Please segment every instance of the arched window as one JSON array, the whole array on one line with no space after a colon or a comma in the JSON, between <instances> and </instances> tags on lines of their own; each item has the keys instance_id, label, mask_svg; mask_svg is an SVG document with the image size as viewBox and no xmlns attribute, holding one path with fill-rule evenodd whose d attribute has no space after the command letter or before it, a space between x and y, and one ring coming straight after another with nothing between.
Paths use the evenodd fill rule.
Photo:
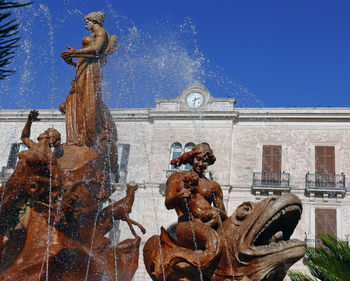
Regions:
<instances>
[{"instance_id":1,"label":"arched window","mask_svg":"<svg viewBox=\"0 0 350 281\"><path fill-rule=\"evenodd\" d=\"M183 153L191 151L195 145L193 142L188 142L183 148L181 143L177 142L176 142L171 145L170 154L170 160L176 159L182 155ZM169 165L169 170L167 170L167 177L169 177L174 171L175 170L184 170L188 171L192 169L192 166L188 163L175 168L175 166L173 165ZM208 169L205 170L207 178L211 178L211 176ZM200 143L205 144L209 146L209 144L205 142Z\"/></svg>"},{"instance_id":2,"label":"arched window","mask_svg":"<svg viewBox=\"0 0 350 281\"><path fill-rule=\"evenodd\" d=\"M176 142L177 143L173 143L171 146L170 160L172 160L177 158L181 156L182 152L182 145L180 143ZM174 165L170 165L170 169L179 169L181 168L179 167L174 168L176 167Z\"/></svg>"},{"instance_id":3,"label":"arched window","mask_svg":"<svg viewBox=\"0 0 350 281\"><path fill-rule=\"evenodd\" d=\"M188 152L191 151L195 144L191 142L190 142L185 145L184 152ZM192 168L192 166L188 163L184 166L184 170L191 170Z\"/></svg>"}]
</instances>

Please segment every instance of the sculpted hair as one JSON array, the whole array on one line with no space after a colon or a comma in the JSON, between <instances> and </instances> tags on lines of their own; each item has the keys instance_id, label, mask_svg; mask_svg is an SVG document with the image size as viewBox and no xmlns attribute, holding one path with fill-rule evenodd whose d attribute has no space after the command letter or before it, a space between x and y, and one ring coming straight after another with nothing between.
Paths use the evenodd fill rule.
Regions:
<instances>
[{"instance_id":1,"label":"sculpted hair","mask_svg":"<svg viewBox=\"0 0 350 281\"><path fill-rule=\"evenodd\" d=\"M92 22L101 26L102 27L104 22L105 14L104 12L100 11L96 12L92 12L85 16L84 19Z\"/></svg>"},{"instance_id":2,"label":"sculpted hair","mask_svg":"<svg viewBox=\"0 0 350 281\"><path fill-rule=\"evenodd\" d=\"M206 157L209 166L215 163L216 159L210 146L206 144L196 144L192 149L192 150L183 154L178 158L173 160L171 160L171 164L176 166L176 167L181 165L184 164L188 164L193 165L193 160L196 155L200 153L202 153L204 157Z\"/></svg>"},{"instance_id":3,"label":"sculpted hair","mask_svg":"<svg viewBox=\"0 0 350 281\"><path fill-rule=\"evenodd\" d=\"M50 128L46 130L47 133L49 137L53 137L55 140L55 142L53 144L54 147L57 147L60 143L61 139L61 135L56 129Z\"/></svg>"}]
</instances>

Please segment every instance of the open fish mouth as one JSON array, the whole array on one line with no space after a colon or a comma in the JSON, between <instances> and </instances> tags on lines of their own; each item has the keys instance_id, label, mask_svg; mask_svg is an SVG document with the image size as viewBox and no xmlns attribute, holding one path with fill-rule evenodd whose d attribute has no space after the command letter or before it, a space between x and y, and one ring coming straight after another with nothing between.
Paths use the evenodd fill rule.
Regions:
<instances>
[{"instance_id":1,"label":"open fish mouth","mask_svg":"<svg viewBox=\"0 0 350 281\"><path fill-rule=\"evenodd\" d=\"M283 248L296 246L296 244L305 243L297 239L289 240L294 230L297 225L302 213L302 209L300 205L294 204L295 205L290 205L283 208L273 215L262 227L255 237L253 241L253 245L258 248L262 247L267 248L272 248L279 247Z\"/></svg>"}]
</instances>

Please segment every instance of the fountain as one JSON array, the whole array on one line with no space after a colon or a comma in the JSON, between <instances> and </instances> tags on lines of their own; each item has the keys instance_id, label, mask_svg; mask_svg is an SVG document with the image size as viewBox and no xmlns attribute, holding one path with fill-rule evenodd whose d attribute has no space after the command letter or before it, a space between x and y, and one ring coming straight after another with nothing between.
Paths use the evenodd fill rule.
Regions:
<instances>
[{"instance_id":1,"label":"fountain","mask_svg":"<svg viewBox=\"0 0 350 281\"><path fill-rule=\"evenodd\" d=\"M273 197L267 198L257 203L245 202L238 206L234 213L228 218L223 201L223 194L219 185L215 182L206 178L204 172L208 165L212 165L216 159L210 147L206 144L194 145L192 150L171 161L172 165L178 166L189 163L193 166L192 170L184 172L175 172L168 179L166 183L166 195L165 204L168 209L175 209L178 216L178 222L175 232L173 227L167 230L162 227L160 236L155 235L148 239L143 250L144 260L147 270L153 281L170 280L213 280L218 281L233 280L248 281L252 280L279 281L283 280L289 267L304 256L305 248L304 242L290 238L301 216L302 206L300 199L295 195L289 193L279 197Z\"/></svg>"},{"instance_id":2,"label":"fountain","mask_svg":"<svg viewBox=\"0 0 350 281\"><path fill-rule=\"evenodd\" d=\"M110 36L102 27L104 19L104 12L93 12L85 17L86 29L92 33L83 39L83 45L81 49L70 48L61 54L65 62L75 67L76 74L66 100L60 107L60 111L65 114L66 126L66 140L63 157L57 159L51 149L60 145L61 136L57 130L50 128L39 135L37 143L30 139L31 123L39 121L39 112L34 110L29 113L26 124L22 132L22 141L29 149L19 154L19 160L13 173L3 188L0 215L1 244L0 249L1 269L0 280L131 280L138 266L140 239L133 227L134 224L145 234L144 227L129 217L138 185L127 185L127 192L125 198L108 205L110 196L115 190L111 182L112 177L118 178L117 155L116 143L117 139L116 127L107 108L102 101L100 68L106 63L107 57L118 49L116 35ZM124 240L114 247L111 240L105 236L112 228L116 220L125 220L135 238Z\"/></svg>"},{"instance_id":3,"label":"fountain","mask_svg":"<svg viewBox=\"0 0 350 281\"><path fill-rule=\"evenodd\" d=\"M116 36L111 36L102 28L104 13L96 12L85 17L86 28L93 34L83 39L83 47L79 49L69 48L61 54L64 61L75 68L76 74L66 100L60 105L60 111L65 114L66 138L63 157L57 159L50 149L60 144L60 133L50 127L38 137L38 144L30 139L30 129L33 122L40 121L38 111L31 111L22 133L22 140L30 149L20 153L16 168L2 191L2 203L0 211L0 280L131 280L137 268L141 238L134 229L134 224L145 234L144 227L129 217L138 185L128 185L125 198L110 204L110 197L115 190L111 182L114 177L118 178L116 138L116 127L106 106L102 101L100 68L106 63L107 57L118 49ZM151 236L146 243L143 252L146 269L153 280L282 280L288 268L304 255L305 243L289 239L301 215L301 201L293 194L269 198L257 203L243 202L232 215L228 217L223 201L223 192L217 183L204 177L205 166L214 164L216 159L208 144L200 144L171 162L175 166L191 164L193 169L184 173L176 172L170 176L166 184L166 208L176 210L178 217L177 231L161 228L160 235ZM106 235L113 227L117 219L126 221L134 237L114 245ZM152 198L155 211L156 207L152 188ZM147 166L150 175L150 161ZM158 225L157 213L155 219Z\"/></svg>"}]
</instances>

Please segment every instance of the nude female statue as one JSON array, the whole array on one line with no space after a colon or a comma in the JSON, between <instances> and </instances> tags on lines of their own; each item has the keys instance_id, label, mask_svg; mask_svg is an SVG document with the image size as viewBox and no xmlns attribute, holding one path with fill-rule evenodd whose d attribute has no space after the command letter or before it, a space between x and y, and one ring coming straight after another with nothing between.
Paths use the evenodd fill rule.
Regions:
<instances>
[{"instance_id":1,"label":"nude female statue","mask_svg":"<svg viewBox=\"0 0 350 281\"><path fill-rule=\"evenodd\" d=\"M216 159L209 145L205 144L199 144L194 146L192 150L171 161L171 164L177 166L184 164L190 163L193 167L191 171L181 172L176 172L169 177L166 184L166 195L165 204L168 209L175 209L178 215L177 238L177 245L186 249L181 250L184 252L203 249L208 249L208 251L199 251L197 254L198 259L191 262L195 263L208 262L207 258L209 252L219 253L221 248L220 239L216 230L227 217L227 215L223 201L223 196L221 187L215 182L204 177L204 172L208 165L212 165ZM188 252L188 256L192 255Z\"/></svg>"},{"instance_id":2,"label":"nude female statue","mask_svg":"<svg viewBox=\"0 0 350 281\"><path fill-rule=\"evenodd\" d=\"M219 223L227 218L225 207L223 203L223 196L221 188L217 183L206 178L205 179L204 172L208 165L212 165L216 159L210 147L205 144L200 144L193 147L191 151L183 154L177 159L172 160L170 164L177 166L184 164L190 163L193 167L191 171L180 173L175 173L169 177L167 184L165 205L169 209L175 209L178 215L179 221L187 221L194 218L198 219L202 222L212 226Z\"/></svg>"},{"instance_id":3,"label":"nude female statue","mask_svg":"<svg viewBox=\"0 0 350 281\"><path fill-rule=\"evenodd\" d=\"M66 47L70 50L63 51L61 55L65 62L75 67L75 77L71 84L73 84L65 102L61 104L60 111L66 114L66 130L67 132L66 145L73 145L94 147L103 137L116 138L116 130L109 113L102 101L101 84L101 76L100 67L106 63L107 56L115 51L115 46L118 38L114 35L110 37L107 32L103 27L105 14L102 12L93 12L84 17L85 27L92 34L83 38L81 49L75 49L71 47ZM73 58L79 58L76 62Z\"/></svg>"}]
</instances>

